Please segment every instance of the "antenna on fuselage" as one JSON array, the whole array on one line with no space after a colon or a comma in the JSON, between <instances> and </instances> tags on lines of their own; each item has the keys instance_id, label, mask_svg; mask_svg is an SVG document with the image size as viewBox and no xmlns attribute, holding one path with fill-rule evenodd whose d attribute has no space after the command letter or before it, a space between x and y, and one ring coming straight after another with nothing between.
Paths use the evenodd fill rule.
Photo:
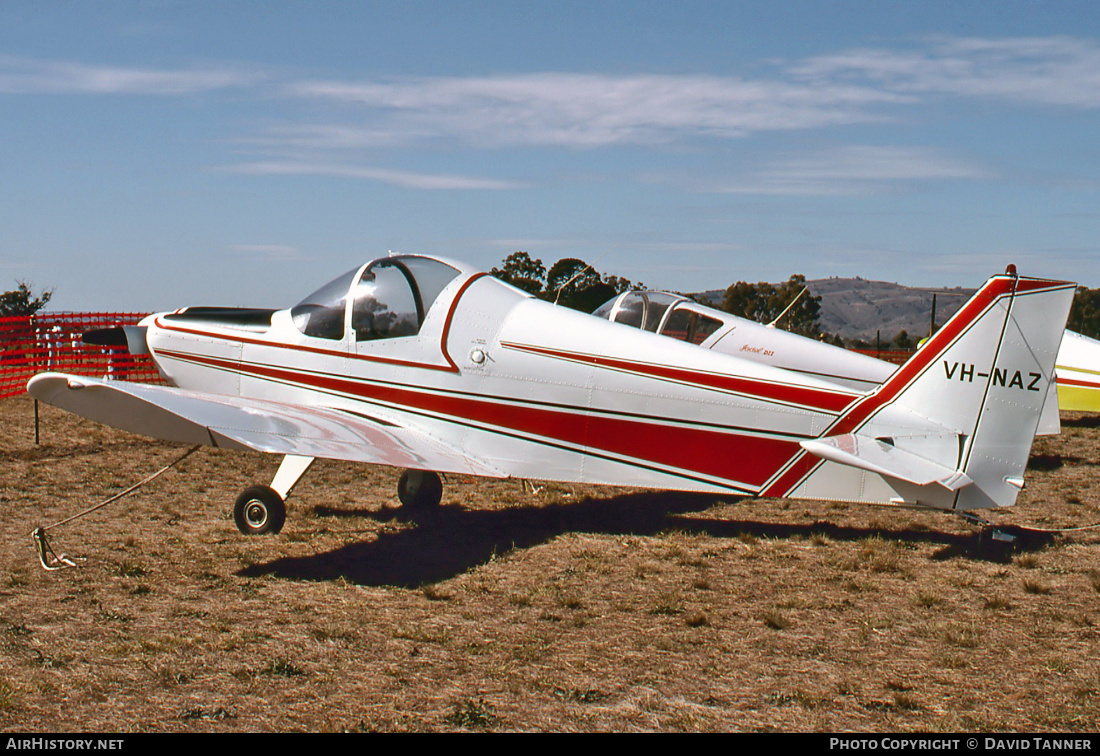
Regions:
<instances>
[{"instance_id":1,"label":"antenna on fuselage","mask_svg":"<svg viewBox=\"0 0 1100 756\"><path fill-rule=\"evenodd\" d=\"M590 269L594 271L594 265L605 257L612 250L608 250L598 257L591 263L587 264L586 267L581 270L565 282L560 285L555 291L555 295L554 304L557 305L562 291L570 284Z\"/></svg>"},{"instance_id":2,"label":"antenna on fuselage","mask_svg":"<svg viewBox=\"0 0 1100 756\"><path fill-rule=\"evenodd\" d=\"M556 290L556 294L554 304L558 304L561 292L570 284L577 279L587 271L593 268L594 263L590 263L584 268L558 287Z\"/></svg>"},{"instance_id":3,"label":"antenna on fuselage","mask_svg":"<svg viewBox=\"0 0 1100 756\"><path fill-rule=\"evenodd\" d=\"M804 287L781 314L778 316L771 322L766 325L767 328L776 328L778 322L791 310L801 297L808 289L808 287Z\"/></svg>"}]
</instances>

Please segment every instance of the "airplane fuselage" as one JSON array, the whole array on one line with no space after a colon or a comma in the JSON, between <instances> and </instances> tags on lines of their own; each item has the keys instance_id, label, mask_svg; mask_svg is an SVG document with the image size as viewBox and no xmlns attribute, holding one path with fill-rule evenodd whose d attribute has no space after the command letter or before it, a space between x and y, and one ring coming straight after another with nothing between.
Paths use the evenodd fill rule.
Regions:
<instances>
[{"instance_id":1,"label":"airplane fuselage","mask_svg":"<svg viewBox=\"0 0 1100 756\"><path fill-rule=\"evenodd\" d=\"M267 328L188 318L187 312L158 314L146 320L148 345L162 373L174 385L191 390L339 409L400 426L428 422L448 444L494 463L502 476L756 494L764 491L792 461L805 455L798 442L818 436L863 394L700 349L539 301L484 274L464 272L440 293L415 336L359 340L349 326L338 339L309 337L297 328L289 310L275 311Z\"/></svg>"}]
</instances>

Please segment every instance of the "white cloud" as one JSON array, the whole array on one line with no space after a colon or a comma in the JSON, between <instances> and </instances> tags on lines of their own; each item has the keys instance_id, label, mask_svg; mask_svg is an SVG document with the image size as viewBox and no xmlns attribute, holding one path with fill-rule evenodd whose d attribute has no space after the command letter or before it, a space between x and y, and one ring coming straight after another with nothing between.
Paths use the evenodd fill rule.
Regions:
<instances>
[{"instance_id":1,"label":"white cloud","mask_svg":"<svg viewBox=\"0 0 1100 756\"><path fill-rule=\"evenodd\" d=\"M238 138L230 141L253 149L272 150L283 153L291 150L304 151L314 150L321 151L365 149L387 147L409 141L409 135L378 129L373 129L341 124L272 125L259 135Z\"/></svg>"},{"instance_id":2,"label":"white cloud","mask_svg":"<svg viewBox=\"0 0 1100 756\"><path fill-rule=\"evenodd\" d=\"M969 97L983 97L1037 105L1059 105L1086 108L1100 108L1100 45L1095 40L1061 36L1047 37L992 39L970 38L939 38L926 41L922 47L908 50L862 49L808 59L789 68L794 76L835 86L840 80L899 94L938 93Z\"/></svg>"},{"instance_id":3,"label":"white cloud","mask_svg":"<svg viewBox=\"0 0 1100 756\"><path fill-rule=\"evenodd\" d=\"M0 93L179 95L266 83L291 101L293 116L248 137L231 140L252 150L251 160L224 169L257 175L321 175L362 179L417 189L516 189L527 185L510 179L378 168L373 163L394 161L396 148L433 147L493 150L554 147L584 149L639 145L678 145L737 139L760 133L888 123L915 113L917 105L935 98L989 98L1025 105L1100 108L1100 42L1071 36L1009 39L932 38L893 48L856 49L796 61L756 78L710 75L623 75L553 72L463 77L410 77L354 81L289 79L239 67L163 68L108 66L0 55ZM774 194L861 194L901 182L981 178L987 174L979 167L930 148L856 146L810 156L787 158L711 189L728 192ZM309 122L321 110L327 119ZM264 98L278 108L288 103Z\"/></svg>"},{"instance_id":4,"label":"white cloud","mask_svg":"<svg viewBox=\"0 0 1100 756\"><path fill-rule=\"evenodd\" d=\"M1033 105L1062 105L1089 108L1100 107L1100 45L1095 40L1067 37L1001 39L953 38L924 39L904 48L857 49L797 61L763 79L702 75L615 75L554 72L474 77L423 77L362 81L300 81L286 85L287 94L340 104L354 111L357 125L327 133L319 126L311 136L336 142L350 138L408 143L428 139L455 139L479 147L548 146L587 148L626 144L661 144L699 138L738 138L755 133L894 121L898 106L913 106L934 95L990 98Z\"/></svg>"},{"instance_id":5,"label":"white cloud","mask_svg":"<svg viewBox=\"0 0 1100 756\"><path fill-rule=\"evenodd\" d=\"M294 96L324 99L360 109L370 135L389 134L395 139L456 138L480 147L553 146L588 148L621 144L656 144L696 137L738 138L757 131L800 129L883 120L868 108L872 105L910 101L908 96L847 84L828 86L699 75L687 76L656 75L620 76L589 74L546 73L472 78L441 77L372 82L311 81L289 85L287 91Z\"/></svg>"},{"instance_id":6,"label":"white cloud","mask_svg":"<svg viewBox=\"0 0 1100 756\"><path fill-rule=\"evenodd\" d=\"M205 68L177 70L99 66L63 61L40 60L11 56L0 56L0 93L13 94L114 94L137 95L181 95L253 84L261 78L259 74L231 68Z\"/></svg>"},{"instance_id":7,"label":"white cloud","mask_svg":"<svg viewBox=\"0 0 1100 756\"><path fill-rule=\"evenodd\" d=\"M446 174L431 174L338 163L283 161L274 160L249 162L227 166L222 169L228 172L255 175L315 175L369 180L412 189L445 190L500 190L526 188L525 184L513 181Z\"/></svg>"},{"instance_id":8,"label":"white cloud","mask_svg":"<svg viewBox=\"0 0 1100 756\"><path fill-rule=\"evenodd\" d=\"M881 190L895 184L922 181L976 179L989 177L988 172L970 162L950 157L939 150L928 148L880 146L850 146L807 155L782 159L739 180L710 186L710 190L729 193L784 195L859 195Z\"/></svg>"},{"instance_id":9,"label":"white cloud","mask_svg":"<svg viewBox=\"0 0 1100 756\"><path fill-rule=\"evenodd\" d=\"M626 144L660 144L699 138L732 139L756 133L894 121L898 107L915 105L931 94L992 98L1020 103L1100 108L1100 43L1092 39L1060 36L1023 38L929 38L898 48L862 48L795 61L760 78L710 75L622 75L552 72L465 77L413 77L367 80L285 80L280 91L292 97L338 104L352 113L346 123L275 127L253 141L315 149L362 148L437 140L457 140L477 147L552 146L587 148ZM114 66L0 55L0 93L177 95L277 82L280 77L239 66L167 68Z\"/></svg>"}]
</instances>

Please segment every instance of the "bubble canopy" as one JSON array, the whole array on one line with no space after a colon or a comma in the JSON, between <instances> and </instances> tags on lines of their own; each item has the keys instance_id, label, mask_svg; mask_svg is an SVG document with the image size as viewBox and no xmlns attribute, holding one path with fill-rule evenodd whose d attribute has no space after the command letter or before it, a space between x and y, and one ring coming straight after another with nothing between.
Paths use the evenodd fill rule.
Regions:
<instances>
[{"instance_id":1,"label":"bubble canopy","mask_svg":"<svg viewBox=\"0 0 1100 756\"><path fill-rule=\"evenodd\" d=\"M682 296L659 291L627 291L608 301L594 312L596 316L644 330L700 345L722 327L724 322L706 314L690 300Z\"/></svg>"},{"instance_id":2,"label":"bubble canopy","mask_svg":"<svg viewBox=\"0 0 1100 756\"><path fill-rule=\"evenodd\" d=\"M381 258L346 272L306 297L290 310L294 324L305 335L320 339L337 340L344 338L345 330L357 341L406 337L417 335L429 310L444 288L462 272L457 267L433 258L408 255Z\"/></svg>"}]
</instances>

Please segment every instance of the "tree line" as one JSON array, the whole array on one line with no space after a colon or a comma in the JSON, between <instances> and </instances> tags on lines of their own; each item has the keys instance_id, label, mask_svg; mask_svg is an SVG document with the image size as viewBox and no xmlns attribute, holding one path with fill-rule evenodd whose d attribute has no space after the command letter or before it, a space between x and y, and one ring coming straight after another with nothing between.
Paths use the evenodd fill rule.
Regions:
<instances>
[{"instance_id":1,"label":"tree line","mask_svg":"<svg viewBox=\"0 0 1100 756\"><path fill-rule=\"evenodd\" d=\"M501 267L491 268L491 275L539 298L567 307L590 313L616 295L631 289L644 289L646 285L613 275L601 275L594 266L576 258L566 258L559 260L547 269L541 259L533 258L526 252L517 251L503 260Z\"/></svg>"},{"instance_id":2,"label":"tree line","mask_svg":"<svg viewBox=\"0 0 1100 756\"><path fill-rule=\"evenodd\" d=\"M501 266L490 269L492 275L535 296L570 308L591 312L610 299L626 290L645 290L645 284L614 275L602 275L590 264L576 258L561 259L547 269L541 259L533 258L525 251L516 251L503 260ZM821 298L807 292L804 275L794 275L786 282L779 284L737 282L727 289L718 307L735 315L760 322L768 323L778 320L781 327L812 338L822 338L818 322ZM707 306L715 306L699 299L697 295L683 294Z\"/></svg>"},{"instance_id":3,"label":"tree line","mask_svg":"<svg viewBox=\"0 0 1100 756\"><path fill-rule=\"evenodd\" d=\"M52 291L47 291L35 297L30 284L20 281L15 289L0 294L0 317L27 316L32 315L45 307L52 297Z\"/></svg>"},{"instance_id":4,"label":"tree line","mask_svg":"<svg viewBox=\"0 0 1100 756\"><path fill-rule=\"evenodd\" d=\"M1094 289L1079 286L1076 291L1067 326L1069 330L1094 338L1100 338L1100 288Z\"/></svg>"},{"instance_id":5,"label":"tree line","mask_svg":"<svg viewBox=\"0 0 1100 756\"><path fill-rule=\"evenodd\" d=\"M804 274L794 274L785 282L778 284L738 281L725 288L720 302L705 301L695 294L682 295L704 304L756 322L769 323L804 336L851 348L915 349L924 334L909 334L905 329L874 343L823 332L819 323L821 297L813 295L807 288ZM541 259L533 258L525 251L517 251L504 259L500 267L493 267L491 274L537 297L589 313L614 296L630 289L644 290L646 286L615 275L602 275L590 264L576 258L561 259L547 269ZM1093 338L1100 338L1100 289L1077 288L1067 325L1068 329Z\"/></svg>"}]
</instances>

